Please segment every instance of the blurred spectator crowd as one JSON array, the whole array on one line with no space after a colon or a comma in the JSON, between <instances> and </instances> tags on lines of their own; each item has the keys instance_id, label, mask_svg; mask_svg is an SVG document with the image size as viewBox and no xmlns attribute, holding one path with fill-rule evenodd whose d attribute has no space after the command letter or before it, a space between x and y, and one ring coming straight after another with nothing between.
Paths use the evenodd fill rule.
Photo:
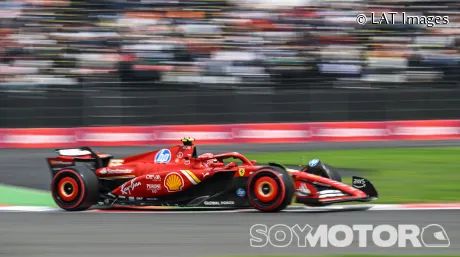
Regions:
<instances>
[{"instance_id":1,"label":"blurred spectator crowd","mask_svg":"<svg viewBox=\"0 0 460 257\"><path fill-rule=\"evenodd\" d=\"M134 84L165 84L170 83L193 84L260 84L294 85L306 87L326 83L345 85L366 82L409 84L425 83L432 85L436 83L459 84L460 52L460 1L387 0L347 1L241 0L77 0L7 0L0 2L0 85L74 85L92 82ZM435 26L400 24L378 25L374 24L358 25L356 19L358 14L382 13L391 11L413 15L449 16L449 24Z\"/></svg>"}]
</instances>

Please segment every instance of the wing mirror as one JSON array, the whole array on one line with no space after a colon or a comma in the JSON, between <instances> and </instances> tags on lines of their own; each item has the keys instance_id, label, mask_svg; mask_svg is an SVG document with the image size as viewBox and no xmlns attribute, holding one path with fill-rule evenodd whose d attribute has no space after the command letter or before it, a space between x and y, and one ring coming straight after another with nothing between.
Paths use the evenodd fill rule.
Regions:
<instances>
[{"instance_id":1,"label":"wing mirror","mask_svg":"<svg viewBox=\"0 0 460 257\"><path fill-rule=\"evenodd\" d=\"M251 160L251 162L250 160L251 164L255 165L257 162L256 160Z\"/></svg>"}]
</instances>

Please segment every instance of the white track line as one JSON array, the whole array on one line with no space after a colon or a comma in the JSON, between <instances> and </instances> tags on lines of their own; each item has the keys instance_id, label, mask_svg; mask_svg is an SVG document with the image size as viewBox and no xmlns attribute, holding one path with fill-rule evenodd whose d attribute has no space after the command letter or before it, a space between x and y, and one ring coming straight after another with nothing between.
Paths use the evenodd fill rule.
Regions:
<instances>
[{"instance_id":1,"label":"white track line","mask_svg":"<svg viewBox=\"0 0 460 257\"><path fill-rule=\"evenodd\" d=\"M61 211L57 208L50 207L30 206L0 206L0 212L58 212Z\"/></svg>"}]
</instances>

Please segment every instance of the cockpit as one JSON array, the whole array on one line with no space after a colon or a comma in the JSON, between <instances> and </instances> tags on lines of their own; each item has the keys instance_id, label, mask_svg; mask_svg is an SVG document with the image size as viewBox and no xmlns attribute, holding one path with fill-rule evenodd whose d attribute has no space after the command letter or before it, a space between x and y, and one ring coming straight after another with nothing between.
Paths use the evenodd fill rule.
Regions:
<instances>
[{"instance_id":1,"label":"cockpit","mask_svg":"<svg viewBox=\"0 0 460 257\"><path fill-rule=\"evenodd\" d=\"M198 161L199 165L203 165L209 167L221 167L232 168L241 165L253 165L257 162L253 161L250 161L245 157L239 153L236 152L219 154L205 153L198 155L196 147L193 143L195 139L190 137L188 138L184 138L180 141L182 141L184 150L191 150L193 149L192 154L188 156Z\"/></svg>"}]
</instances>

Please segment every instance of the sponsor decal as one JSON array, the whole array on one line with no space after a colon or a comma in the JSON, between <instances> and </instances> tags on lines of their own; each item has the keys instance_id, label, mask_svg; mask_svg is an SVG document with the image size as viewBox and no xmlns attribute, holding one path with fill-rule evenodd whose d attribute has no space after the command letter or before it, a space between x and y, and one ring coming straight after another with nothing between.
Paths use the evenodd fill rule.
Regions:
<instances>
[{"instance_id":1,"label":"sponsor decal","mask_svg":"<svg viewBox=\"0 0 460 257\"><path fill-rule=\"evenodd\" d=\"M122 165L124 162L124 160L120 159L114 159L110 160L110 161L108 165L109 167L118 166Z\"/></svg>"},{"instance_id":2,"label":"sponsor decal","mask_svg":"<svg viewBox=\"0 0 460 257\"><path fill-rule=\"evenodd\" d=\"M129 201L135 201L135 197L129 197L129 199L128 197Z\"/></svg>"},{"instance_id":3,"label":"sponsor decal","mask_svg":"<svg viewBox=\"0 0 460 257\"><path fill-rule=\"evenodd\" d=\"M219 201L205 201L204 204L207 205L220 205Z\"/></svg>"},{"instance_id":4,"label":"sponsor decal","mask_svg":"<svg viewBox=\"0 0 460 257\"><path fill-rule=\"evenodd\" d=\"M319 159L313 159L309 161L309 165L310 167L314 167L319 163Z\"/></svg>"},{"instance_id":5,"label":"sponsor decal","mask_svg":"<svg viewBox=\"0 0 460 257\"><path fill-rule=\"evenodd\" d=\"M233 201L206 201L205 200L204 205L233 205L236 203Z\"/></svg>"},{"instance_id":6,"label":"sponsor decal","mask_svg":"<svg viewBox=\"0 0 460 257\"><path fill-rule=\"evenodd\" d=\"M51 160L50 163L52 165L57 165L62 166L60 165L67 166L75 164L72 162L61 161Z\"/></svg>"},{"instance_id":7,"label":"sponsor decal","mask_svg":"<svg viewBox=\"0 0 460 257\"><path fill-rule=\"evenodd\" d=\"M138 187L143 183L139 182L136 182L136 178L134 178L134 179L122 185L121 189L122 195L131 194L134 189Z\"/></svg>"},{"instance_id":8,"label":"sponsor decal","mask_svg":"<svg viewBox=\"0 0 460 257\"><path fill-rule=\"evenodd\" d=\"M353 183L352 183L355 188L363 188L367 185L366 184L364 179L356 179L356 177L353 181Z\"/></svg>"},{"instance_id":9,"label":"sponsor decal","mask_svg":"<svg viewBox=\"0 0 460 257\"><path fill-rule=\"evenodd\" d=\"M154 162L157 163L169 163L171 159L171 153L169 149L160 149L155 156Z\"/></svg>"},{"instance_id":10,"label":"sponsor decal","mask_svg":"<svg viewBox=\"0 0 460 257\"><path fill-rule=\"evenodd\" d=\"M136 197L135 199L139 201L144 199L142 198L144 197Z\"/></svg>"},{"instance_id":11,"label":"sponsor decal","mask_svg":"<svg viewBox=\"0 0 460 257\"><path fill-rule=\"evenodd\" d=\"M128 174L132 172L134 170L130 169L125 169L127 168L121 169L116 169L104 168L100 170L100 173L103 174Z\"/></svg>"},{"instance_id":12,"label":"sponsor decal","mask_svg":"<svg viewBox=\"0 0 460 257\"><path fill-rule=\"evenodd\" d=\"M182 149L187 150L193 149L192 148L192 146L183 146Z\"/></svg>"},{"instance_id":13,"label":"sponsor decal","mask_svg":"<svg viewBox=\"0 0 460 257\"><path fill-rule=\"evenodd\" d=\"M157 181L161 181L161 176L159 175L146 175L146 179L151 180Z\"/></svg>"},{"instance_id":14,"label":"sponsor decal","mask_svg":"<svg viewBox=\"0 0 460 257\"><path fill-rule=\"evenodd\" d=\"M130 173L134 170L130 169L107 169L108 174L125 174Z\"/></svg>"},{"instance_id":15,"label":"sponsor decal","mask_svg":"<svg viewBox=\"0 0 460 257\"><path fill-rule=\"evenodd\" d=\"M146 198L147 201L154 201L158 200L158 198Z\"/></svg>"},{"instance_id":16,"label":"sponsor decal","mask_svg":"<svg viewBox=\"0 0 460 257\"><path fill-rule=\"evenodd\" d=\"M244 197L246 195L246 191L242 188L238 188L236 192L237 196L242 197Z\"/></svg>"},{"instance_id":17,"label":"sponsor decal","mask_svg":"<svg viewBox=\"0 0 460 257\"><path fill-rule=\"evenodd\" d=\"M118 198L123 199L125 199L127 197L119 195Z\"/></svg>"},{"instance_id":18,"label":"sponsor decal","mask_svg":"<svg viewBox=\"0 0 460 257\"><path fill-rule=\"evenodd\" d=\"M177 172L173 172L171 173L170 173L166 176L164 181L164 185L168 191L169 192L174 192L181 191L184 185L184 182L182 177Z\"/></svg>"},{"instance_id":19,"label":"sponsor decal","mask_svg":"<svg viewBox=\"0 0 460 257\"><path fill-rule=\"evenodd\" d=\"M178 152L177 154L177 158L183 158L183 152Z\"/></svg>"},{"instance_id":20,"label":"sponsor decal","mask_svg":"<svg viewBox=\"0 0 460 257\"><path fill-rule=\"evenodd\" d=\"M159 184L147 184L147 190L151 190L152 192L153 193L157 193L160 189L161 191L161 185Z\"/></svg>"},{"instance_id":21,"label":"sponsor decal","mask_svg":"<svg viewBox=\"0 0 460 257\"><path fill-rule=\"evenodd\" d=\"M239 168L239 170L238 171L240 176L244 176L245 172L245 169L243 168Z\"/></svg>"}]
</instances>

